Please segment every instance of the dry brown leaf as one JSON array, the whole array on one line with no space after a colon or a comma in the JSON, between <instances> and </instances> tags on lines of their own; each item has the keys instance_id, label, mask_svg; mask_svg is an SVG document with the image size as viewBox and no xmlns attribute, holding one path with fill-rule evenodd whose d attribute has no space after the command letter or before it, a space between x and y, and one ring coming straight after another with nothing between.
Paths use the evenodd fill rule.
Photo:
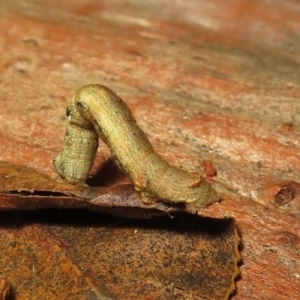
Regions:
<instances>
[{"instance_id":1,"label":"dry brown leaf","mask_svg":"<svg viewBox=\"0 0 300 300\"><path fill-rule=\"evenodd\" d=\"M159 202L149 206L142 202L139 195L131 184L122 184L106 187L78 187L70 184L57 182L49 177L30 168L13 164L8 162L0 162L0 210L10 210L14 209L23 210L49 208L59 207L60 208L87 208L95 210L108 212L129 217L149 217L181 210L185 210L191 212L195 212L200 209L193 205L169 204Z\"/></svg>"},{"instance_id":2,"label":"dry brown leaf","mask_svg":"<svg viewBox=\"0 0 300 300\"><path fill-rule=\"evenodd\" d=\"M11 293L11 288L10 284L6 281L2 279L0 279L0 300L9 300Z\"/></svg>"},{"instance_id":3,"label":"dry brown leaf","mask_svg":"<svg viewBox=\"0 0 300 300\"><path fill-rule=\"evenodd\" d=\"M149 207L143 203L131 185L118 185L104 188L90 187L76 187L72 185L57 182L31 169L4 162L0 162L0 210L20 210L17 212L1 212L0 247L0 276L12 282L17 299L96 299L152 299L227 299L235 288L235 279L239 273L237 264L240 259L238 247L240 241L235 224L233 219L209 219L186 213L196 208L158 203L154 207ZM53 208L85 208L107 212L124 217L134 217L139 219L121 219L104 214L88 212L83 210L61 211L19 212L22 210Z\"/></svg>"},{"instance_id":4,"label":"dry brown leaf","mask_svg":"<svg viewBox=\"0 0 300 300\"><path fill-rule=\"evenodd\" d=\"M177 214L172 218L165 216L146 220L130 219L122 219L103 214L79 210L63 211L48 210L37 212L1 212L0 242L1 246L0 251L0 276L11 282L18 300L37 299L225 299L235 290L234 279L239 273L237 264L240 259L238 248L239 238L233 219L211 219L185 213Z\"/></svg>"}]
</instances>

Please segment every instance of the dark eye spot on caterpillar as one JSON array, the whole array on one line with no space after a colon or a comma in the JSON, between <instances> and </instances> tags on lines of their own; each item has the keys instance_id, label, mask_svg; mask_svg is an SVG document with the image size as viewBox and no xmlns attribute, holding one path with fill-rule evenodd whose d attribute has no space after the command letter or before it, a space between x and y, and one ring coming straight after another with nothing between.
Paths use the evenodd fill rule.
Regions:
<instances>
[{"instance_id":1,"label":"dark eye spot on caterpillar","mask_svg":"<svg viewBox=\"0 0 300 300\"><path fill-rule=\"evenodd\" d=\"M71 115L71 111L68 107L66 110L66 117L69 117Z\"/></svg>"},{"instance_id":2,"label":"dark eye spot on caterpillar","mask_svg":"<svg viewBox=\"0 0 300 300\"><path fill-rule=\"evenodd\" d=\"M85 107L84 103L80 102L76 102L76 105L78 109L80 109L84 110L85 108Z\"/></svg>"},{"instance_id":3,"label":"dark eye spot on caterpillar","mask_svg":"<svg viewBox=\"0 0 300 300\"><path fill-rule=\"evenodd\" d=\"M145 133L141 130L126 103L113 92L105 86L93 84L81 87L72 98L67 109L68 121L64 148L53 162L57 172L70 183L77 184L83 184L87 178L94 161L98 146L99 137L107 144L117 165L130 177L133 182L135 189L139 191L144 202L149 202L153 199L160 199L164 201L191 203L197 203L197 206L204 206L217 200L217 194L210 184L198 174L188 172L170 165L158 154L154 150Z\"/></svg>"}]
</instances>

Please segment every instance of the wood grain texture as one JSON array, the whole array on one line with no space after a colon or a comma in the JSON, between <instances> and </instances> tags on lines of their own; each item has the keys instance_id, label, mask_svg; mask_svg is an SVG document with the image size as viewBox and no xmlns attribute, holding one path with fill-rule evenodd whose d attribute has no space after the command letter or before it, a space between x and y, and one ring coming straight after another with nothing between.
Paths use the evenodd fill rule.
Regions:
<instances>
[{"instance_id":1,"label":"wood grain texture","mask_svg":"<svg viewBox=\"0 0 300 300\"><path fill-rule=\"evenodd\" d=\"M237 285L238 290L234 299L280 299L285 300L296 299L300 293L299 211L299 194L296 188L300 181L300 63L299 59L300 41L299 2L294 0L280 1L218 1L163 1L105 1L47 2L39 0L25 1L13 1L1 2L0 37L0 69L0 159L30 166L53 177L57 176L52 164L53 157L60 151L65 132L65 109L70 95L81 85L100 82L116 91L127 103L140 125L152 142L155 151L174 165L201 173L202 162L209 159L217 171L217 180L223 201L205 210L209 216L232 216L236 218L243 238L243 262L241 279ZM291 186L297 192L292 200L281 206L274 205L281 189ZM109 150L101 144L91 175L97 174L99 168L110 156Z\"/></svg>"}]
</instances>

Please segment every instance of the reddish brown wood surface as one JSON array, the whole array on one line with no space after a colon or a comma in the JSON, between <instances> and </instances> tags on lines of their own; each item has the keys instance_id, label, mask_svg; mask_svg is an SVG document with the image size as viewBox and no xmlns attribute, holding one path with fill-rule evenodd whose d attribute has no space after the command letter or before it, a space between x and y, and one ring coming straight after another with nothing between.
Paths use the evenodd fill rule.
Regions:
<instances>
[{"instance_id":1,"label":"reddish brown wood surface","mask_svg":"<svg viewBox=\"0 0 300 300\"><path fill-rule=\"evenodd\" d=\"M241 278L237 284L238 291L234 299L296 299L300 294L300 198L299 194L300 170L300 2L294 0L280 1L155 1L44 1L40 0L22 1L2 1L0 8L0 159L29 166L55 178L52 160L62 147L65 128L65 108L69 98L79 86L91 83L99 83L109 86L128 103L141 127L145 130L157 151L171 163L204 174L203 161L210 161L217 172L216 180L224 201L207 209L204 214L215 217L230 216L236 217L243 239ZM93 172L111 155L102 143Z\"/></svg>"}]
</instances>

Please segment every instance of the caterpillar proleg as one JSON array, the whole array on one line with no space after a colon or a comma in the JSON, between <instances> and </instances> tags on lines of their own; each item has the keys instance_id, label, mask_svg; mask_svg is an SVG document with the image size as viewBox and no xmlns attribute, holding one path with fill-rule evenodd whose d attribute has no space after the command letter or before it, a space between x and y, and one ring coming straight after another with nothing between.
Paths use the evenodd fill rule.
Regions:
<instances>
[{"instance_id":1,"label":"caterpillar proleg","mask_svg":"<svg viewBox=\"0 0 300 300\"><path fill-rule=\"evenodd\" d=\"M210 184L198 174L188 172L172 166L159 155L154 150L146 135L137 124L130 110L123 100L118 97L114 92L102 85L92 84L80 88L72 98L66 111L67 119L67 125L64 148L53 162L57 172L70 183L77 184L82 184L86 179L94 161L98 146L98 138L102 139L108 146L115 161L122 171L130 177L136 190L139 191L144 203L156 198L166 201L192 203L197 202L197 206L206 205L217 200L217 194Z\"/></svg>"}]
</instances>

